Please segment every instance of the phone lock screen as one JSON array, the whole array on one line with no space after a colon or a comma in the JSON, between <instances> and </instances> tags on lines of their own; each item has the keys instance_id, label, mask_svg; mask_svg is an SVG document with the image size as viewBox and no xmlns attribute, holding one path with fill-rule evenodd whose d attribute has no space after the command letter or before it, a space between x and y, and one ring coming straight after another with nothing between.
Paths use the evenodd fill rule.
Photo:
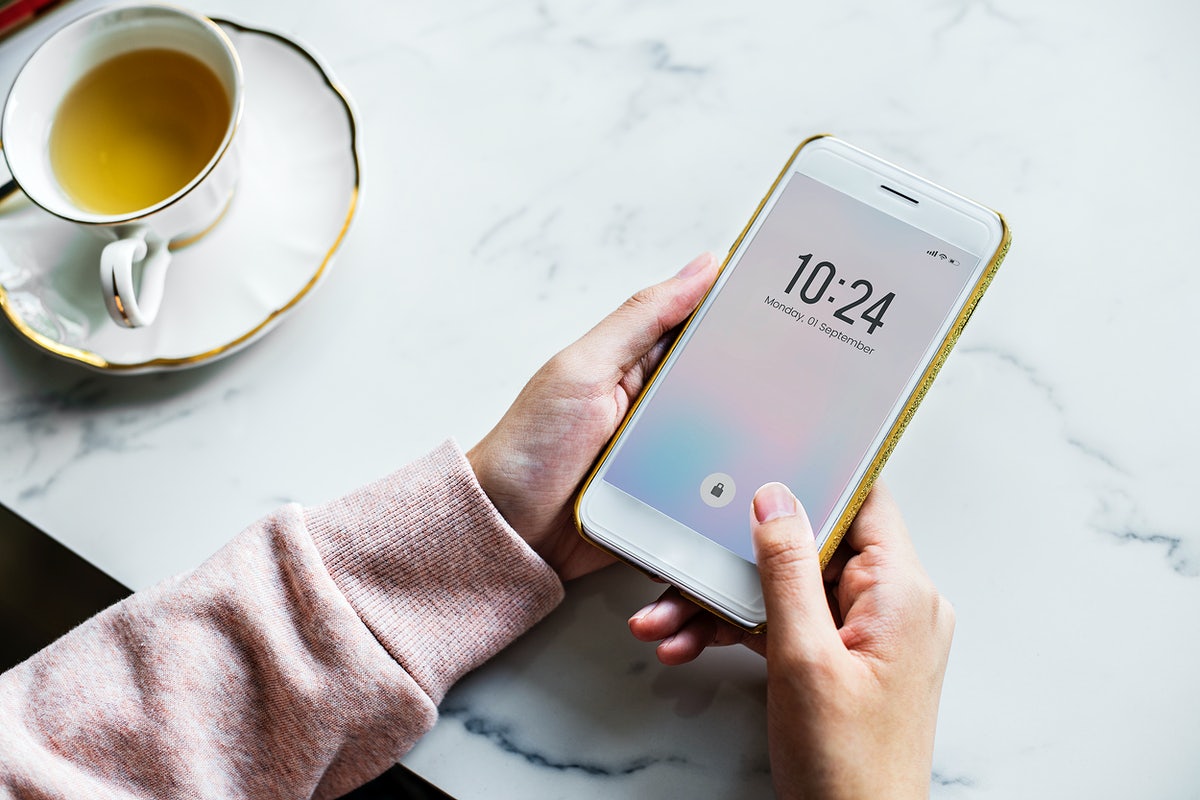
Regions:
<instances>
[{"instance_id":1,"label":"phone lock screen","mask_svg":"<svg viewBox=\"0 0 1200 800\"><path fill-rule=\"evenodd\" d=\"M787 484L805 506L815 530L825 531L835 506L884 427L890 427L893 407L907 396L931 346L971 280L979 259L909 224L803 174L793 173L692 332L639 410L639 416L609 460L604 481L752 562L748 505L758 487L773 480Z\"/></svg>"}]
</instances>

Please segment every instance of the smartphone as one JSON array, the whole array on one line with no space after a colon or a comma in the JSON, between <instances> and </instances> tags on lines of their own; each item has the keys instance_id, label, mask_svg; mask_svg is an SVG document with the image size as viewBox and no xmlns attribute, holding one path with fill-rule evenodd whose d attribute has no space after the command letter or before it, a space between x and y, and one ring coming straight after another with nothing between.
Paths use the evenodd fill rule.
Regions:
<instances>
[{"instance_id":1,"label":"smartphone","mask_svg":"<svg viewBox=\"0 0 1200 800\"><path fill-rule=\"evenodd\" d=\"M816 136L799 145L730 251L715 283L687 323L586 482L575 504L576 523L586 539L646 572L678 587L688 597L744 629L761 630L767 619L750 537L750 502L757 488L770 481L784 482L802 502L812 522L824 565L829 559L1008 250L1011 236L1001 215L831 136Z\"/></svg>"}]
</instances>

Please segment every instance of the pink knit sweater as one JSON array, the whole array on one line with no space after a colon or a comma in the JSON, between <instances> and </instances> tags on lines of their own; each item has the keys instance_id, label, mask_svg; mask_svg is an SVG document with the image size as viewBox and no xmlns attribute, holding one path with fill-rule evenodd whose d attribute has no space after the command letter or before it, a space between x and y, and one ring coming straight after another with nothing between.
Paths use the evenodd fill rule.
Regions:
<instances>
[{"instance_id":1,"label":"pink knit sweater","mask_svg":"<svg viewBox=\"0 0 1200 800\"><path fill-rule=\"evenodd\" d=\"M449 442L389 477L315 509L288 506L250 527L192 573L165 581L108 609L0 677L0 797L139 798L335 797L376 776L398 759L435 723L437 703L456 680L491 657L547 614L563 597L559 579L509 527L483 494L463 454Z\"/></svg>"}]
</instances>

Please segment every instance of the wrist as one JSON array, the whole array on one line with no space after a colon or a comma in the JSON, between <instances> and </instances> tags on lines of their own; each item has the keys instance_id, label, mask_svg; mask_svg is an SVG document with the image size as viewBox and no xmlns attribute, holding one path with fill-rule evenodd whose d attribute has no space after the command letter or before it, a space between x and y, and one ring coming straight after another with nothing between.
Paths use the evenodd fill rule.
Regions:
<instances>
[{"instance_id":1,"label":"wrist","mask_svg":"<svg viewBox=\"0 0 1200 800\"><path fill-rule=\"evenodd\" d=\"M537 539L526 534L527 525L518 526L519 518L517 511L518 498L513 495L504 468L498 466L490 451L486 437L464 454L486 499L514 533L529 545L540 558L546 560L545 554L539 550Z\"/></svg>"}]
</instances>

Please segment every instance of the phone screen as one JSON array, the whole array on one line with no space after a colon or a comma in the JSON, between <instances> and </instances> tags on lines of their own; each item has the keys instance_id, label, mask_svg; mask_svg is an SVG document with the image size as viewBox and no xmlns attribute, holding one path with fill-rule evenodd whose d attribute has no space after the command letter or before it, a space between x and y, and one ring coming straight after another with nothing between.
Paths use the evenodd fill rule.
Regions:
<instances>
[{"instance_id":1,"label":"phone screen","mask_svg":"<svg viewBox=\"0 0 1200 800\"><path fill-rule=\"evenodd\" d=\"M798 171L787 180L741 250L741 256L693 326L610 458L602 480L753 563L748 506L756 488L772 480L787 484L803 504L821 538L829 533L838 499L851 484L884 428L890 427L898 402L906 399L944 325L974 281L979 258Z\"/></svg>"}]
</instances>

